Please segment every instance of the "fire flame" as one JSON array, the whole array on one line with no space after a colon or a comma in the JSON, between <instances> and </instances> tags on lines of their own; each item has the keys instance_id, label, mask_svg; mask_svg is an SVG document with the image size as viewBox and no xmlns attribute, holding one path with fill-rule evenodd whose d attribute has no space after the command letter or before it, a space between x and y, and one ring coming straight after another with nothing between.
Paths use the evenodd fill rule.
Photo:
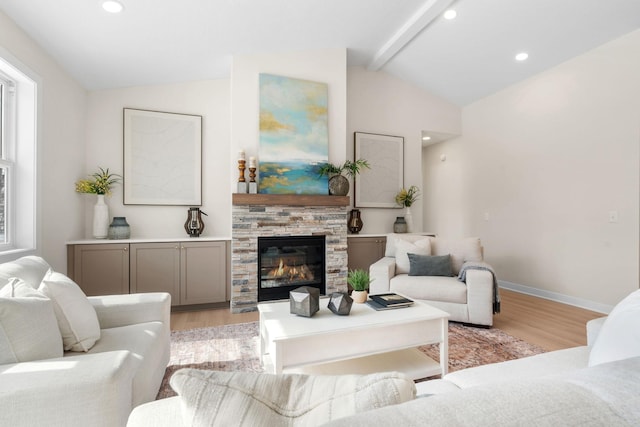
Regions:
<instances>
[{"instance_id":1,"label":"fire flame","mask_svg":"<svg viewBox=\"0 0 640 427\"><path fill-rule=\"evenodd\" d=\"M272 269L269 273L269 277L274 278L278 278L290 280L313 280L314 276L310 269L306 265L296 266L289 266L285 264L282 258L280 258L278 267Z\"/></svg>"}]
</instances>

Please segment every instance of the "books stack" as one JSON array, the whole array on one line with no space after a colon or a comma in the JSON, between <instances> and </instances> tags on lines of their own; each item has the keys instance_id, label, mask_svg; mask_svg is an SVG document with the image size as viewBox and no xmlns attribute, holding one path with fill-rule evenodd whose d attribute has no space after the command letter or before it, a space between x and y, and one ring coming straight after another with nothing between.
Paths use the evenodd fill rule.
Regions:
<instances>
[{"instance_id":1,"label":"books stack","mask_svg":"<svg viewBox=\"0 0 640 427\"><path fill-rule=\"evenodd\" d=\"M370 298L367 302L367 304L376 310L385 310L401 308L407 307L413 304L414 301L400 295L393 293L387 293L385 294L370 295Z\"/></svg>"}]
</instances>

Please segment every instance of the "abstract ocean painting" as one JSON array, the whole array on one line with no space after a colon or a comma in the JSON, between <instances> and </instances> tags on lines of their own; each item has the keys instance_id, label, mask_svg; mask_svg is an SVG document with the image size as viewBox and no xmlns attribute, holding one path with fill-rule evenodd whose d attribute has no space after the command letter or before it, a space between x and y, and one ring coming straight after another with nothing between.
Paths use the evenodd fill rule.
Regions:
<instances>
[{"instance_id":1,"label":"abstract ocean painting","mask_svg":"<svg viewBox=\"0 0 640 427\"><path fill-rule=\"evenodd\" d=\"M326 83L314 82L267 74L259 74L260 98L259 137L259 193L274 194L328 194L327 177L319 177L318 166L328 161L328 87Z\"/></svg>"}]
</instances>

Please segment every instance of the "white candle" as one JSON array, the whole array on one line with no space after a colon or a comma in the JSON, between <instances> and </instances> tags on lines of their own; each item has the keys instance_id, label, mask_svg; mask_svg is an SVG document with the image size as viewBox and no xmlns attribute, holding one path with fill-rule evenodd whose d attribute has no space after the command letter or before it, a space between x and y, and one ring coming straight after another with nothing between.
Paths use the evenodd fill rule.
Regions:
<instances>
[{"instance_id":1,"label":"white candle","mask_svg":"<svg viewBox=\"0 0 640 427\"><path fill-rule=\"evenodd\" d=\"M255 168L256 166L256 158L254 157L250 157L249 160L249 167Z\"/></svg>"},{"instance_id":2,"label":"white candle","mask_svg":"<svg viewBox=\"0 0 640 427\"><path fill-rule=\"evenodd\" d=\"M241 160L245 160L245 152L244 150L240 150L238 155L238 159Z\"/></svg>"}]
</instances>

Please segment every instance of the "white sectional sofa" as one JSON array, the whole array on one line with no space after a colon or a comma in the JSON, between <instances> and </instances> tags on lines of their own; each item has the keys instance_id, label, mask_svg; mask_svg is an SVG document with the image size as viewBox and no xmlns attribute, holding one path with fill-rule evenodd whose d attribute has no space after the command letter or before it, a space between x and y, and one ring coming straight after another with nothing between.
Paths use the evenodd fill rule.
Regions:
<instances>
[{"instance_id":1,"label":"white sectional sofa","mask_svg":"<svg viewBox=\"0 0 640 427\"><path fill-rule=\"evenodd\" d=\"M76 285L63 275L51 271L50 267L43 259L36 257L25 257L16 261L0 265L0 426L124 426L132 409L138 405L155 399L169 360L170 338L170 294L158 293L85 297ZM68 339L75 340L74 351L65 351L71 344ZM22 316L33 307L37 308L34 315ZM68 311L61 321L61 309ZM36 289L45 296L35 294Z\"/></svg>"},{"instance_id":2,"label":"white sectional sofa","mask_svg":"<svg viewBox=\"0 0 640 427\"><path fill-rule=\"evenodd\" d=\"M608 317L589 322L587 326L588 345L540 354L535 356L453 372L441 379L406 385L397 374L387 373L391 376L383 380L390 400L362 402L373 396L360 394L366 388L360 384L374 380L351 378L351 384L328 393L314 393L313 385L319 377L294 378L284 375L279 376L243 373L241 380L233 379L230 373L178 371L183 378L171 383L177 389L178 396L145 404L133 409L128 427L185 427L195 425L253 426L282 425L292 426L325 425L352 427L389 426L507 426L524 425L565 426L640 426L640 291L633 293L614 308ZM344 404L343 395L357 396L355 404L336 415L331 405L333 398ZM308 424L306 418L310 406L326 408L323 416L316 414L315 424ZM266 381L271 386L256 396L254 384ZM269 414L254 418L256 404L262 410L268 406L272 409ZM415 388L415 397L407 392L406 387ZM236 411L224 411L230 406ZM344 416L350 410L352 415Z\"/></svg>"},{"instance_id":3,"label":"white sectional sofa","mask_svg":"<svg viewBox=\"0 0 640 427\"><path fill-rule=\"evenodd\" d=\"M483 249L479 238L469 238L448 240L440 237L431 237L415 234L398 234L392 233L387 235L385 256L370 266L370 294L378 294L392 292L400 294L415 300L419 300L445 311L451 315L448 320L485 326L493 325L494 303L498 297L491 266L483 262ZM435 263L441 257L448 257L450 264L450 272L443 272L441 266L426 263ZM458 280L458 276L463 267L465 271L465 281Z\"/></svg>"}]
</instances>

